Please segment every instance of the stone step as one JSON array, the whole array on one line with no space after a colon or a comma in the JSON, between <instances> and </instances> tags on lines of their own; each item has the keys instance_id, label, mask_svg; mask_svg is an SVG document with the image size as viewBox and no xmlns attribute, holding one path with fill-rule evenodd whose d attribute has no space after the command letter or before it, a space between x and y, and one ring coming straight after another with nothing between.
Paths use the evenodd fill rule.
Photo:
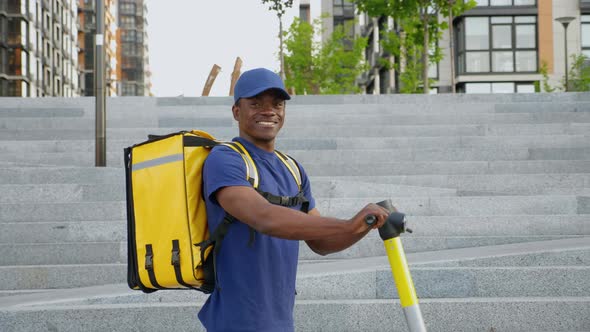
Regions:
<instances>
[{"instance_id":1,"label":"stone step","mask_svg":"<svg viewBox=\"0 0 590 332\"><path fill-rule=\"evenodd\" d=\"M590 237L583 237L536 242L526 242L489 246L462 248L413 253L407 253L407 259L411 266L441 264L459 264L459 262L491 259L510 260L515 256L530 257L531 255L549 257L544 253L553 253L555 260L546 259L547 264L557 264L564 261L569 261L571 266L587 265L587 260L579 259L579 250L590 251ZM47 265L25 266L0 266L0 289L7 290L45 289L52 288L71 288L118 283L126 283L127 269L126 263L120 264ZM300 258L299 274L347 272L353 269L362 269L373 266L387 266L387 259L382 256L340 260L324 260L306 261L314 264L306 264L304 256ZM403 244L407 251L409 237L404 237ZM481 266L491 266L488 262ZM520 260L528 262L526 258Z\"/></svg>"},{"instance_id":2,"label":"stone step","mask_svg":"<svg viewBox=\"0 0 590 332\"><path fill-rule=\"evenodd\" d=\"M486 174L464 175L422 175L376 176L361 175L349 176L310 176L313 192L317 193L327 187L332 187L331 183L337 183L333 190L347 192L345 183L349 182L364 183L362 188L373 190L372 184L378 185L382 184L405 185L417 187L429 187L434 188L432 194L439 190L443 193L445 188L458 191L460 195L497 195L501 194L524 195L557 194L571 194L582 195L583 191L590 186L590 173L544 173L542 174ZM71 189L81 185L83 189L93 190L91 184L106 187L123 188L124 178L124 172L122 168L104 167L58 167L48 168L20 167L6 168L0 168L0 183L16 185L61 184L71 185ZM17 199L15 194L3 196L4 200ZM120 199L124 199L124 193L120 194ZM22 188L32 188L26 186Z\"/></svg>"},{"instance_id":3,"label":"stone step","mask_svg":"<svg viewBox=\"0 0 590 332\"><path fill-rule=\"evenodd\" d=\"M590 168L590 162L586 160L533 160L511 161L433 161L414 162L366 163L343 164L339 163L316 163L303 160L299 160L303 165L308 175L313 176L357 176L363 174L368 176L439 175L467 175L490 174L528 174L551 173L586 173Z\"/></svg>"},{"instance_id":4,"label":"stone step","mask_svg":"<svg viewBox=\"0 0 590 332\"><path fill-rule=\"evenodd\" d=\"M313 191L316 192L320 186L326 186L334 181L343 184L349 181L360 182L371 184L390 184L422 187L445 188L455 189L462 193L488 193L492 195L502 193L506 194L529 195L558 193L562 190L570 190L570 193L590 187L590 173L540 173L538 174L516 174L432 175L425 174L417 175L394 175L374 176L357 174L353 176L310 176ZM27 167L0 167L0 184L26 185L33 184L56 184L85 185L96 184L103 186L111 185L117 187L121 187L125 181L123 168L110 167L53 167L49 168Z\"/></svg>"},{"instance_id":5,"label":"stone step","mask_svg":"<svg viewBox=\"0 0 590 332\"><path fill-rule=\"evenodd\" d=\"M382 116L391 115L401 116L414 115L427 115L445 114L454 116L491 113L530 113L535 114L543 112L584 112L590 110L590 103L566 103L559 105L552 103L526 103L498 104L490 103L468 104L441 104L436 106L425 104L357 104L335 105L302 105L292 104L287 106L287 118L311 118L337 115L378 115ZM155 119L160 119L168 117L189 118L197 116L204 117L214 117L221 118L231 116L231 105L206 106L144 107L145 108L131 107L123 108L117 106L106 111L111 118L126 118L139 117ZM86 110L84 117L94 118L95 110Z\"/></svg>"},{"instance_id":6,"label":"stone step","mask_svg":"<svg viewBox=\"0 0 590 332\"><path fill-rule=\"evenodd\" d=\"M326 163L331 162L335 163L350 164L369 161L376 163L386 163L392 160L406 161L483 161L532 160L590 160L590 148L513 148L501 147L445 148L418 148L374 149L347 151L349 150L322 150L322 152L305 150L292 150L287 153L297 160L303 160L318 163Z\"/></svg>"},{"instance_id":7,"label":"stone step","mask_svg":"<svg viewBox=\"0 0 590 332\"><path fill-rule=\"evenodd\" d=\"M581 238L588 235L559 235L548 234L544 235L508 235L492 236L488 235L472 236L440 236L442 235L433 236L407 235L403 240L404 249L406 253L415 253L465 248L471 248L532 242L561 240ZM300 259L316 261L322 261L326 259L333 259L344 260L367 257L375 257L385 255L384 247L379 237L377 232L364 238L353 246L343 251L325 256L319 256L313 252L305 245L300 245Z\"/></svg>"},{"instance_id":8,"label":"stone step","mask_svg":"<svg viewBox=\"0 0 590 332\"><path fill-rule=\"evenodd\" d=\"M538 113L528 113L460 114L456 115L440 114L374 115L354 114L356 115L326 116L321 114L303 117L294 114L288 118L289 125L304 126L310 123L317 125L338 125L373 126L377 123L384 125L423 125L435 123L442 124L517 124L548 123L566 123L571 122L586 123L590 122L590 112L540 112ZM176 117L170 116L157 118L125 117L125 122L120 119L107 117L107 126L114 128L145 127L159 127L164 128L218 126L237 127L229 112L223 117L218 116L210 117L195 115L188 117ZM94 129L94 120L89 118L72 117L54 118L0 118L0 128L7 129L17 129L21 128L36 129L62 129L85 128L89 130Z\"/></svg>"},{"instance_id":9,"label":"stone step","mask_svg":"<svg viewBox=\"0 0 590 332\"><path fill-rule=\"evenodd\" d=\"M536 149L510 149L497 148L483 149L472 148L470 149L448 149L420 150L394 151L390 150L358 151L353 152L341 150L327 150L320 153L300 150L287 151L287 153L299 161L307 169L310 164L316 168L323 168L323 173L334 168L334 164L337 164L338 172L363 167L372 171L371 167L367 167L368 159L356 159L357 153L364 157L377 159L371 164L377 167L395 165L419 164L418 166L412 165L411 169L420 169L419 163L423 163L428 166L445 165L450 162L458 163L460 167L469 169L470 163L479 162L487 163L525 162L538 161L542 163L560 161L569 168L579 162L588 162L590 148ZM89 151L85 152L65 152L28 154L23 152L17 153L5 153L0 156L0 161L18 163L24 163L30 165L65 166L86 167L94 165L95 159L95 152ZM122 167L123 163L123 151L107 153L107 165L111 167ZM375 175L385 175L382 171ZM398 159L393 159L394 152ZM341 175L337 173L332 175Z\"/></svg>"},{"instance_id":10,"label":"stone step","mask_svg":"<svg viewBox=\"0 0 590 332\"><path fill-rule=\"evenodd\" d=\"M349 137L351 132L360 137L390 138L421 137L480 136L519 136L542 135L587 135L590 130L590 123L557 123L535 124L450 124L400 125L356 126L347 125L297 126L293 124L287 123L279 135L280 138L300 138L304 137L327 138ZM79 139L94 140L94 130L84 129L57 129L43 128L43 130L34 130L25 128L13 129L0 128L0 139L12 141L17 140L75 140ZM175 128L107 128L107 139L128 139L142 141L146 139L149 134L166 134L183 130L189 130L193 127L183 125ZM237 135L237 128L208 126L201 124L194 128L206 131L218 139L229 140Z\"/></svg>"},{"instance_id":11,"label":"stone step","mask_svg":"<svg viewBox=\"0 0 590 332\"><path fill-rule=\"evenodd\" d=\"M316 198L316 206L320 212L327 215L344 218L349 218L356 213L369 202L376 202L386 199L392 199L398 209L409 215L422 216L481 216L504 215L573 215L590 213L590 198L583 196L563 195L555 196L499 196L453 197L437 196L427 197L366 197L362 199L354 198ZM103 202L47 203L0 203L0 222L63 221L126 220L126 205L124 201L107 201Z\"/></svg>"},{"instance_id":12,"label":"stone step","mask_svg":"<svg viewBox=\"0 0 590 332\"><path fill-rule=\"evenodd\" d=\"M127 273L127 264L90 264L68 265L41 265L19 266L0 266L0 289L5 290L46 289L73 288L120 283L126 283Z\"/></svg>"},{"instance_id":13,"label":"stone step","mask_svg":"<svg viewBox=\"0 0 590 332\"><path fill-rule=\"evenodd\" d=\"M124 179L118 183L94 184L16 184L0 185L0 192L4 193L0 199L0 203L51 202L58 203L72 202L113 201L126 200L126 191ZM456 191L452 189L388 184L382 184L345 180L334 181L330 180L319 180L313 184L313 192L316 197L334 198L339 197L359 198L381 196L385 197L400 196L418 197L431 196L456 196Z\"/></svg>"},{"instance_id":14,"label":"stone step","mask_svg":"<svg viewBox=\"0 0 590 332\"><path fill-rule=\"evenodd\" d=\"M125 170L121 167L82 167L61 166L57 167L0 167L0 183L3 184L96 184L118 184L125 181Z\"/></svg>"},{"instance_id":15,"label":"stone step","mask_svg":"<svg viewBox=\"0 0 590 332\"><path fill-rule=\"evenodd\" d=\"M532 297L588 297L590 293L590 279L585 277L590 270L590 266L513 267L429 267L411 266L411 273L419 299L452 298ZM399 298L390 267L380 267L374 270L353 271L342 273L300 274L297 278L297 300L302 300L395 299ZM79 305L148 303L203 302L207 295L194 291L160 291L155 294L145 294L127 289L123 283L118 294L71 301L60 304Z\"/></svg>"},{"instance_id":16,"label":"stone step","mask_svg":"<svg viewBox=\"0 0 590 332\"><path fill-rule=\"evenodd\" d=\"M353 104L366 106L375 104L382 105L393 104L408 107L415 105L425 105L434 108L443 105L458 105L471 104L481 107L487 104L498 105L513 104L516 108L520 105L535 104L531 109L539 109L538 105L552 104L557 105L566 105L572 103L585 103L590 101L586 93L581 92L577 93L567 92L569 93L540 93L527 95L521 94L510 94L498 95L484 94L456 95L450 94L428 95L402 95L398 94L382 95L350 95L294 96L289 103L290 107L301 105L309 107L316 105L328 106L335 105L344 106ZM230 106L233 102L232 97L169 97L161 98L127 97L123 98L109 97L107 101L107 110L124 109L147 109L155 107L159 108L192 107L198 108L223 107ZM94 97L65 98L45 97L47 98L0 98L2 108L27 109L32 108L42 110L47 109L80 107L94 112Z\"/></svg>"},{"instance_id":17,"label":"stone step","mask_svg":"<svg viewBox=\"0 0 590 332\"><path fill-rule=\"evenodd\" d=\"M441 238L439 243L452 242L459 242L458 237L473 237L480 238L485 236L496 237L512 237L551 235L590 235L590 221L588 215L516 215L512 216L451 216L447 217L431 216L407 216L407 225L415 232L411 235L413 243L419 240L426 243L437 236ZM86 242L127 241L127 220L114 220L112 221L58 221L36 222L6 222L0 223L0 244ZM370 241L378 240L376 236L370 236ZM380 248L380 244L374 247Z\"/></svg>"},{"instance_id":18,"label":"stone step","mask_svg":"<svg viewBox=\"0 0 590 332\"><path fill-rule=\"evenodd\" d=\"M501 267L497 268L449 267L412 267L411 272L417 295L421 299L429 298L512 297L570 296L574 297L590 295L590 278L586 278L590 272L590 266L560 267ZM398 298L391 270L387 268L375 271L313 275L304 277L299 280L297 287L301 299L324 300L349 299L383 299Z\"/></svg>"},{"instance_id":19,"label":"stone step","mask_svg":"<svg viewBox=\"0 0 590 332\"><path fill-rule=\"evenodd\" d=\"M35 243L0 244L0 266L23 265L108 264L115 263L127 263L127 241L109 241L101 242L87 242ZM583 234L563 235L556 234L522 235L438 235L433 236L409 235L404 239L404 248L407 253L496 245L525 242L529 242L573 238L578 238L589 235L590 231ZM376 231L360 241L355 245L343 251L323 257L314 253L302 241L300 245L300 258L308 260L343 259L380 256L385 255L385 249Z\"/></svg>"},{"instance_id":20,"label":"stone step","mask_svg":"<svg viewBox=\"0 0 590 332\"><path fill-rule=\"evenodd\" d=\"M586 329L590 323L590 297L545 297L541 298L435 299L421 301L420 306L427 328L431 331L518 331L524 326L531 331L581 331ZM0 319L5 323L5 332L44 330L48 325L60 331L79 331L81 326L71 321L85 322L83 326L96 327L110 331L127 331L131 330L154 331L204 331L196 315L200 305L193 302L169 304L165 303L153 304L98 305L62 306L53 304L18 308L8 308L0 311ZM386 331L395 326L403 329L407 325L399 301L393 300L301 300L296 302L294 310L295 331ZM358 315L362 312L370 312L370 315Z\"/></svg>"},{"instance_id":21,"label":"stone step","mask_svg":"<svg viewBox=\"0 0 590 332\"><path fill-rule=\"evenodd\" d=\"M430 267L501 267L499 266L507 267L511 266L520 267L529 266L533 267L538 266L552 267L559 266L590 266L590 249L574 249L565 251L557 249L557 250L538 253L531 253L512 255L501 255L493 257L470 259L433 263L417 264L417 266ZM521 244L526 245L526 242Z\"/></svg>"},{"instance_id":22,"label":"stone step","mask_svg":"<svg viewBox=\"0 0 590 332\"><path fill-rule=\"evenodd\" d=\"M0 258L0 266L23 265L52 265L75 264L99 264L122 263L127 262L127 246L126 242L119 242L111 241L109 242L88 242L43 244L31 243L12 244L8 245L4 244L0 244L0 253L4 256Z\"/></svg>"},{"instance_id":23,"label":"stone step","mask_svg":"<svg viewBox=\"0 0 590 332\"><path fill-rule=\"evenodd\" d=\"M454 115L440 114L424 115L420 114L402 115L366 115L362 114L350 115L345 115L334 117L319 115L312 117L304 117L290 116L287 121L290 125L303 126L310 123L317 125L338 125L373 126L377 123L384 125L420 125L436 123L441 124L499 124L564 123L571 122L586 123L590 122L590 112L550 113L542 112L540 113L509 113ZM173 127L174 128L182 126L195 127L214 124L221 126L226 123L218 119L216 123L211 118L185 117L165 117L158 119L157 127ZM20 128L27 127L14 120L4 123L0 119L0 124L7 128ZM76 127L67 121L63 121L61 125L67 124L71 129ZM31 120L30 128L36 128L37 123ZM228 126L233 123L228 114ZM49 125L50 129L54 127Z\"/></svg>"},{"instance_id":24,"label":"stone step","mask_svg":"<svg viewBox=\"0 0 590 332\"><path fill-rule=\"evenodd\" d=\"M452 188L457 190L458 195L464 196L485 195L516 195L569 194L583 195L590 186L590 173L553 174L549 173L541 174L504 174L450 175L417 175L395 176L354 176L355 181L380 184L388 183L441 188ZM318 177L311 177L312 189L316 181L328 179L334 180L351 178L346 176L338 177Z\"/></svg>"},{"instance_id":25,"label":"stone step","mask_svg":"<svg viewBox=\"0 0 590 332\"><path fill-rule=\"evenodd\" d=\"M287 137L279 139L277 143L277 149L287 152L294 150L337 150L392 150L396 151L415 150L436 150L442 147L446 149L468 149L472 148L485 149L515 149L528 148L537 149L560 148L590 148L590 135L531 135L529 136L460 136L452 137L444 136L440 137L400 138L377 138L365 137L347 138L343 137L331 138L301 138ZM95 150L95 140L50 140L28 140L22 141L12 140L0 141L0 153L13 153L26 151L28 153L51 152L86 152ZM109 152L120 152L125 148L145 141L145 137L137 139L107 139L107 147Z\"/></svg>"},{"instance_id":26,"label":"stone step","mask_svg":"<svg viewBox=\"0 0 590 332\"><path fill-rule=\"evenodd\" d=\"M289 104L313 105L348 104L388 104L392 103L409 104L430 104L434 106L439 104L486 103L502 104L507 103L519 103L542 102L556 103L579 102L589 102L590 98L587 93L581 92L574 93L569 92L565 93L546 93L524 94L440 94L433 95L405 94L361 95L317 95L293 96ZM231 97L166 97L166 98L155 98L156 105L161 106L204 105L230 105L234 102ZM145 101L145 98L129 98L128 104L135 104L139 101ZM110 98L109 101L122 103L127 101L127 98Z\"/></svg>"},{"instance_id":27,"label":"stone step","mask_svg":"<svg viewBox=\"0 0 590 332\"><path fill-rule=\"evenodd\" d=\"M299 115L331 113L336 112L340 114L375 114L438 113L443 112L452 114L461 112L468 113L519 113L560 112L581 112L588 111L590 102L578 102L556 103L552 102L500 103L493 102L459 103L438 103L434 105L430 103L380 103L321 104L289 103L288 114ZM153 102L140 100L135 104L124 103L112 98L107 105L107 116L112 117L138 117L170 115L179 116L190 116L195 114L211 116L229 113L231 108L231 101L225 104L213 105L191 105L159 106ZM12 118L57 117L68 117L75 116L94 117L95 111L92 103L85 103L76 107L70 103L57 108L51 103L45 105L23 105L19 107L8 107L4 103L0 110L0 117Z\"/></svg>"}]
</instances>

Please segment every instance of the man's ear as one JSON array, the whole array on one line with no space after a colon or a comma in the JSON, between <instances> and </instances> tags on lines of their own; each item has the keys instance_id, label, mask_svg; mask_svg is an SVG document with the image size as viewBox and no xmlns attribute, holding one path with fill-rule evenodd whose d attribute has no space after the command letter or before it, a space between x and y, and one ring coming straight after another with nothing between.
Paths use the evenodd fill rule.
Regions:
<instances>
[{"instance_id":1,"label":"man's ear","mask_svg":"<svg viewBox=\"0 0 590 332\"><path fill-rule=\"evenodd\" d=\"M236 104L235 103L232 107L232 112L233 116L236 121L239 121L239 106Z\"/></svg>"}]
</instances>

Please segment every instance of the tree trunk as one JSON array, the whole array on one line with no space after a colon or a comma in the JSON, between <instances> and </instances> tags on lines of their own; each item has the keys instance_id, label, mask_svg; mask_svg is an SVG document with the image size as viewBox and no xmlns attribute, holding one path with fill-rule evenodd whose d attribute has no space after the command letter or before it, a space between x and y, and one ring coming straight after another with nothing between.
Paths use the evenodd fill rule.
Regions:
<instances>
[{"instance_id":1,"label":"tree trunk","mask_svg":"<svg viewBox=\"0 0 590 332\"><path fill-rule=\"evenodd\" d=\"M455 66L454 36L453 21L453 10L454 0L449 0L449 23L448 21L449 27L449 33L450 57L451 79L451 90L453 94L456 93L455 80L456 71Z\"/></svg>"},{"instance_id":2,"label":"tree trunk","mask_svg":"<svg viewBox=\"0 0 590 332\"><path fill-rule=\"evenodd\" d=\"M429 80L428 76L429 54L429 26L428 28L429 15L427 11L429 9L424 8L423 20L424 28L424 35L423 50L422 59L423 71L422 75L423 83L423 93L428 95L429 91Z\"/></svg>"},{"instance_id":3,"label":"tree trunk","mask_svg":"<svg viewBox=\"0 0 590 332\"><path fill-rule=\"evenodd\" d=\"M283 42L283 36L282 19L283 18L279 17L279 33L280 47L279 51L280 57L280 77L284 82L286 78L285 74L284 61Z\"/></svg>"}]
</instances>

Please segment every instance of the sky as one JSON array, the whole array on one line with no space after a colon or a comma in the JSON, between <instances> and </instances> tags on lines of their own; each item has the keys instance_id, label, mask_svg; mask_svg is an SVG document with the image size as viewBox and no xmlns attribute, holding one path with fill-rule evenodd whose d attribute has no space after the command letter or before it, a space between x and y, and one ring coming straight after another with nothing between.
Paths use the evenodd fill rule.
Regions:
<instances>
[{"instance_id":1,"label":"sky","mask_svg":"<svg viewBox=\"0 0 590 332\"><path fill-rule=\"evenodd\" d=\"M201 96L204 84L214 64L220 65L221 69L211 90L209 96L228 96L232 70L237 57L243 59L242 72L252 68L264 67L278 72L280 67L278 59L279 40L278 38L279 24L275 11L269 11L267 5L263 5L261 0L147 0L148 16L149 61L152 74L152 92L156 97L187 96ZM283 26L286 31L295 16L299 16L299 0L294 0L292 9L288 9L284 17ZM311 0L312 16L319 15L320 0Z\"/></svg>"}]
</instances>

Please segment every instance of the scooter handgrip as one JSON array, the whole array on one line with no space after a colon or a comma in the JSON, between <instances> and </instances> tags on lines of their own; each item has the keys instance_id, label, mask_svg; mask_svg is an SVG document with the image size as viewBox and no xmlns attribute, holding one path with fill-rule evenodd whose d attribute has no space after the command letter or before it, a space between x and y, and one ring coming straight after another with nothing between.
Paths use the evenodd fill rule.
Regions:
<instances>
[{"instance_id":1,"label":"scooter handgrip","mask_svg":"<svg viewBox=\"0 0 590 332\"><path fill-rule=\"evenodd\" d=\"M392 212L396 211L395 207L393 205L392 201L389 199L383 201L376 203L376 204L386 209L390 212Z\"/></svg>"}]
</instances>

